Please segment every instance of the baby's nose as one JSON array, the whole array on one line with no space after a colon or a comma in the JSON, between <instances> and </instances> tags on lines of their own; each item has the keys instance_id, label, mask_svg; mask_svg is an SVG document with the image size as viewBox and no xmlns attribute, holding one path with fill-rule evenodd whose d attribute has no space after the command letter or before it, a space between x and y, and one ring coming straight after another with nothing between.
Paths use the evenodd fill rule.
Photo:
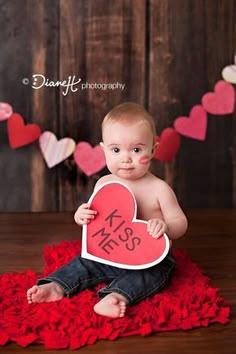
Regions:
<instances>
[{"instance_id":1,"label":"baby's nose","mask_svg":"<svg viewBox=\"0 0 236 354\"><path fill-rule=\"evenodd\" d=\"M122 157L122 161L126 163L129 162L133 161L132 160L132 156L131 158L130 154L126 153L124 153Z\"/></svg>"}]
</instances>

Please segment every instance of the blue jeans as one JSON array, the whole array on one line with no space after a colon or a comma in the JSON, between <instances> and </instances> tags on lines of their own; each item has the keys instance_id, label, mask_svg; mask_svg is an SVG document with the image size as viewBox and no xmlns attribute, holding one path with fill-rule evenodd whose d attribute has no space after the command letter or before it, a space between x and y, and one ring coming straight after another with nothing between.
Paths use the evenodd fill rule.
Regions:
<instances>
[{"instance_id":1,"label":"blue jeans","mask_svg":"<svg viewBox=\"0 0 236 354\"><path fill-rule=\"evenodd\" d=\"M158 292L167 284L170 278L171 274L175 267L175 262L170 251L163 261L152 267L140 270L127 270L100 263L83 258L79 255L74 258L68 263L47 276L38 280L37 284L39 285L51 282L55 282L61 285L65 293L68 297L75 293L94 286L104 281L107 285L98 291L98 296L101 298L110 293L115 292L123 295L127 300L130 305L138 302L145 298Z\"/></svg>"}]
</instances>

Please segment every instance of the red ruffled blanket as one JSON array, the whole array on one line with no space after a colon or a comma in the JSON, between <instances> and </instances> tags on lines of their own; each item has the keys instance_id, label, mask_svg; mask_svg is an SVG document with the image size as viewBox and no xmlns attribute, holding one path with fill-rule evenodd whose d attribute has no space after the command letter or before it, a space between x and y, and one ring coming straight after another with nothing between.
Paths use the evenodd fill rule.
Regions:
<instances>
[{"instance_id":1,"label":"red ruffled blanket","mask_svg":"<svg viewBox=\"0 0 236 354\"><path fill-rule=\"evenodd\" d=\"M55 302L35 304L28 305L26 298L26 290L34 284L37 278L43 274L39 275L32 270L16 273L10 272L0 275L0 285L0 344L4 345L10 341L16 342L22 346L27 346L32 343L44 344L46 348L66 348L75 349L87 344L92 344L101 339L108 339L113 340L121 336L127 336L137 334L144 336L154 332L180 329L187 330L195 327L206 326L215 322L226 324L229 320L230 308L226 301L219 294L219 289L211 286L208 277L204 275L198 265L192 262L185 252L174 248L174 256L177 262L177 268L169 285L160 293L128 308L124 318L113 319L95 314L92 307L98 300L96 292L101 285L92 290L88 289L74 296L70 299L66 298ZM43 275L47 274L68 261L75 255L80 252L81 243L79 240L75 242L63 241L58 245L46 246L44 256L46 263Z\"/></svg>"}]
</instances>

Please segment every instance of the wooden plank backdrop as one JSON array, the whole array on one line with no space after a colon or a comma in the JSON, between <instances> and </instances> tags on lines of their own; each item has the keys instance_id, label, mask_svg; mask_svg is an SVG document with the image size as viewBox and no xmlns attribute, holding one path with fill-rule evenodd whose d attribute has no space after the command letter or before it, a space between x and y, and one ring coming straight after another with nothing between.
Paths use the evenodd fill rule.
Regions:
<instances>
[{"instance_id":1,"label":"wooden plank backdrop","mask_svg":"<svg viewBox=\"0 0 236 354\"><path fill-rule=\"evenodd\" d=\"M236 50L236 0L108 0L22 0L0 1L0 37L1 41L0 62L0 101L10 103L16 112L22 114L26 122L39 124L43 131L50 130L60 138L68 136L77 141L87 141L94 146L101 140L100 125L105 114L114 106L125 101L134 101L145 105L155 119L158 135L165 127L170 127L178 116L187 115L193 106L200 103L203 94L212 90L216 82L221 79L221 71L224 66L232 64ZM154 160L153 172L171 183L183 207L232 207L236 205L236 121L236 108L233 114L225 116L208 115L207 139L203 142L181 136L181 147L174 161L169 164ZM0 123L0 211L71 211L88 198L96 181L106 169L89 178L75 166L72 157L51 169L46 166L37 143L13 150L9 146L6 120ZM22 80L40 73L52 80L62 80L74 75L84 83L125 83L125 90L115 90L81 89L63 96L60 88L45 87L38 90L31 89L31 85L23 85Z\"/></svg>"}]
</instances>

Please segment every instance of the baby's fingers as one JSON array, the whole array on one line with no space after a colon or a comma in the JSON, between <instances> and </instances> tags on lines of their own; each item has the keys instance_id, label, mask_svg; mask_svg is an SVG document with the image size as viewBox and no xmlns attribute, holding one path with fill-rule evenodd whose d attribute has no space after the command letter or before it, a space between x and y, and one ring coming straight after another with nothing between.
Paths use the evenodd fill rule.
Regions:
<instances>
[{"instance_id":1,"label":"baby's fingers","mask_svg":"<svg viewBox=\"0 0 236 354\"><path fill-rule=\"evenodd\" d=\"M153 236L155 238L157 238L162 235L162 228L160 224L157 224L152 230L150 233L152 237Z\"/></svg>"},{"instance_id":2,"label":"baby's fingers","mask_svg":"<svg viewBox=\"0 0 236 354\"><path fill-rule=\"evenodd\" d=\"M90 214L88 214L84 213L86 214L81 214L79 218L78 217L77 221L80 225L84 225L90 223L90 221L94 219L95 217L95 215L93 214L88 213Z\"/></svg>"},{"instance_id":3,"label":"baby's fingers","mask_svg":"<svg viewBox=\"0 0 236 354\"><path fill-rule=\"evenodd\" d=\"M160 237L163 233L164 230L163 225L163 224L156 219L151 219L153 220L149 220L147 228L147 230L152 237L156 238Z\"/></svg>"},{"instance_id":4,"label":"baby's fingers","mask_svg":"<svg viewBox=\"0 0 236 354\"><path fill-rule=\"evenodd\" d=\"M95 210L90 209L90 204L88 203L84 203L79 207L74 216L75 221L79 224L85 224L90 220L94 219L97 213Z\"/></svg>"},{"instance_id":5,"label":"baby's fingers","mask_svg":"<svg viewBox=\"0 0 236 354\"><path fill-rule=\"evenodd\" d=\"M80 214L80 219L82 220L82 224L85 224L89 222L95 218L97 213L96 211L89 209L88 210L84 210L83 213Z\"/></svg>"},{"instance_id":6,"label":"baby's fingers","mask_svg":"<svg viewBox=\"0 0 236 354\"><path fill-rule=\"evenodd\" d=\"M95 210L87 209L86 209L80 214L90 218L94 218L97 213Z\"/></svg>"},{"instance_id":7,"label":"baby's fingers","mask_svg":"<svg viewBox=\"0 0 236 354\"><path fill-rule=\"evenodd\" d=\"M156 219L152 219L148 221L147 230L150 234L152 234L156 228L159 224L159 223Z\"/></svg>"}]
</instances>

